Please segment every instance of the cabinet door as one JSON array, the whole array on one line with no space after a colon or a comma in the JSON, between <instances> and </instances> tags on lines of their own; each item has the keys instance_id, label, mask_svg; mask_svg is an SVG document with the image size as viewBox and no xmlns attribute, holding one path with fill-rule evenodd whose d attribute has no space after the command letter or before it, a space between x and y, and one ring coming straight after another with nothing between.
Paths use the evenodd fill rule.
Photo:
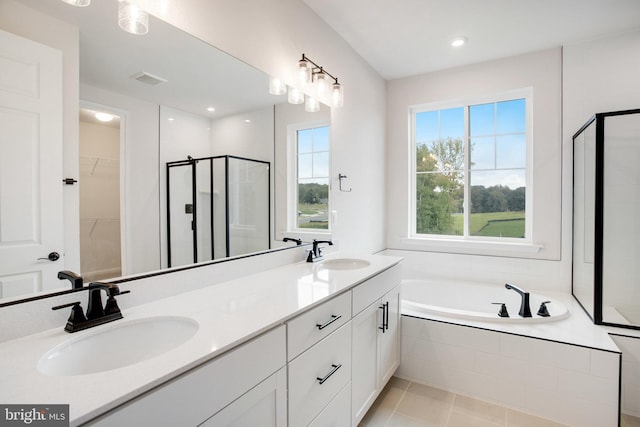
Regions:
<instances>
[{"instance_id":1,"label":"cabinet door","mask_svg":"<svg viewBox=\"0 0 640 427\"><path fill-rule=\"evenodd\" d=\"M397 286L382 298L381 303L387 307L387 311L386 315L387 319L385 332L378 335L379 341L379 359L378 378L380 382L380 389L385 385L399 366L400 356L400 286Z\"/></svg>"},{"instance_id":2,"label":"cabinet door","mask_svg":"<svg viewBox=\"0 0 640 427\"><path fill-rule=\"evenodd\" d=\"M378 335L382 332L379 328L382 324L382 310L379 303L375 302L358 314L352 321L352 425L357 425L364 416L378 394L377 384L378 348Z\"/></svg>"},{"instance_id":3,"label":"cabinet door","mask_svg":"<svg viewBox=\"0 0 640 427\"><path fill-rule=\"evenodd\" d=\"M252 427L256 426L267 427L286 427L286 367L281 370L272 375L203 423L201 427L215 427L219 426L240 427Z\"/></svg>"}]
</instances>

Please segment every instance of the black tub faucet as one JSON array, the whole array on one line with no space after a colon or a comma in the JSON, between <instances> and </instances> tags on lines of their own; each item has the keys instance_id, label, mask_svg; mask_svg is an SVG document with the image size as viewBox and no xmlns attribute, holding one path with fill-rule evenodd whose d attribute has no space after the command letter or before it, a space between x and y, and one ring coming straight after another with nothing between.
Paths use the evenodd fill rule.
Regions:
<instances>
[{"instance_id":1,"label":"black tub faucet","mask_svg":"<svg viewBox=\"0 0 640 427\"><path fill-rule=\"evenodd\" d=\"M513 290L520 294L521 298L521 304L519 312L520 316L525 318L532 317L529 300L530 294L522 289L514 285L507 283L504 288Z\"/></svg>"},{"instance_id":2,"label":"black tub faucet","mask_svg":"<svg viewBox=\"0 0 640 427\"><path fill-rule=\"evenodd\" d=\"M329 245L329 246L333 245L333 242L329 240L323 241L319 241L315 239L314 239L312 243L312 248L309 252L309 254L307 258L307 262L315 262L319 261L323 259L322 254L321 248L317 245L325 243Z\"/></svg>"}]
</instances>

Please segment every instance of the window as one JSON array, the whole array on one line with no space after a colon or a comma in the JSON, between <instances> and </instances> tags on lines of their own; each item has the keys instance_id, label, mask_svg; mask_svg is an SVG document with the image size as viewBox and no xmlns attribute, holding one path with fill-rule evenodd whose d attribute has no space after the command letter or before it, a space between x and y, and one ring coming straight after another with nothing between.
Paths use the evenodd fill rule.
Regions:
<instances>
[{"instance_id":1,"label":"window","mask_svg":"<svg viewBox=\"0 0 640 427\"><path fill-rule=\"evenodd\" d=\"M295 228L305 230L329 230L328 214L329 210L329 125L312 127L302 127L295 130L296 161L296 198L297 202L295 218Z\"/></svg>"},{"instance_id":2,"label":"window","mask_svg":"<svg viewBox=\"0 0 640 427\"><path fill-rule=\"evenodd\" d=\"M527 208L530 152L530 90L523 90L505 95L462 103L421 106L411 109L413 151L415 155L412 184L413 188L412 224L414 237L441 237L474 240L490 240L517 239L522 242L530 238L530 207Z\"/></svg>"}]
</instances>

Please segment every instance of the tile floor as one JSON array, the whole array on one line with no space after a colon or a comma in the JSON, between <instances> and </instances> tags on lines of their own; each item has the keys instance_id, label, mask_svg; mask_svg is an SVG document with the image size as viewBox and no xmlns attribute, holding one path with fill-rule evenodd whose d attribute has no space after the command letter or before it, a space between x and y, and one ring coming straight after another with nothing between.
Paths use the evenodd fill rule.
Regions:
<instances>
[{"instance_id":1,"label":"tile floor","mask_svg":"<svg viewBox=\"0 0 640 427\"><path fill-rule=\"evenodd\" d=\"M431 387L393 377L360 424L361 427L416 427L421 426L438 427L563 427L564 425L504 407ZM620 427L640 427L640 418L624 416Z\"/></svg>"}]
</instances>

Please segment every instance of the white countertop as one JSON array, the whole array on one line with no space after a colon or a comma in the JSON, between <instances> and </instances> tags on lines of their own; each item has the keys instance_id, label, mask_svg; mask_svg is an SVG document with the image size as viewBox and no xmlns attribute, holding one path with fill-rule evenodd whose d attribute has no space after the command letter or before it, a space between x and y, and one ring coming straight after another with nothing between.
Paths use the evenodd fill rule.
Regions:
<instances>
[{"instance_id":1,"label":"white countertop","mask_svg":"<svg viewBox=\"0 0 640 427\"><path fill-rule=\"evenodd\" d=\"M69 404L71 425L81 424L118 406L138 395L227 351L317 305L330 297L345 291L402 260L398 257L378 255L357 256L370 262L368 267L350 270L328 270L319 268L318 264L300 262L196 290L122 311L124 319L72 334L66 332L60 327L0 344L0 401L4 404ZM155 316L186 316L199 322L198 332L182 345L154 358L118 369L85 375L53 377L40 373L36 367L39 359L52 348L68 340L95 333L131 320Z\"/></svg>"}]
</instances>

